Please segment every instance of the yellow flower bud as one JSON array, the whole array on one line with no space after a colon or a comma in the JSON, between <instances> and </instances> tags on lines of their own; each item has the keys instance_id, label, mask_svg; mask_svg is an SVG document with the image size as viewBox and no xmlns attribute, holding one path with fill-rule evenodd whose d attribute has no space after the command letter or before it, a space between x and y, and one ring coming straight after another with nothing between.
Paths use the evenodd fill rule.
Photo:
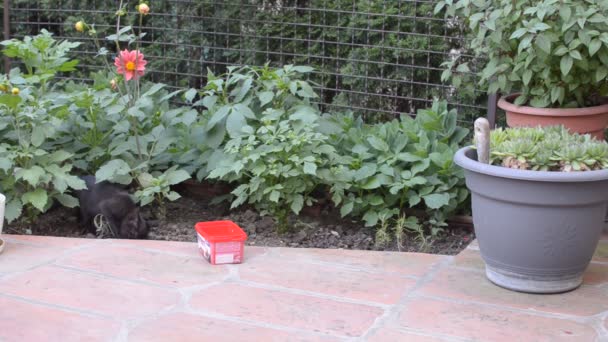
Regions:
<instances>
[{"instance_id":1,"label":"yellow flower bud","mask_svg":"<svg viewBox=\"0 0 608 342\"><path fill-rule=\"evenodd\" d=\"M76 31L80 32L84 32L86 24L82 21L78 21L75 25L75 27Z\"/></svg>"},{"instance_id":2,"label":"yellow flower bud","mask_svg":"<svg viewBox=\"0 0 608 342\"><path fill-rule=\"evenodd\" d=\"M8 88L6 85L2 84L0 84L0 91L5 92L7 92Z\"/></svg>"},{"instance_id":3,"label":"yellow flower bud","mask_svg":"<svg viewBox=\"0 0 608 342\"><path fill-rule=\"evenodd\" d=\"M137 8L138 12L143 15L147 15L148 14L150 10L149 6L145 3L142 3L137 6Z\"/></svg>"},{"instance_id":4,"label":"yellow flower bud","mask_svg":"<svg viewBox=\"0 0 608 342\"><path fill-rule=\"evenodd\" d=\"M11 93L14 95L19 95L20 91L20 89L15 87L13 89L12 87Z\"/></svg>"}]
</instances>

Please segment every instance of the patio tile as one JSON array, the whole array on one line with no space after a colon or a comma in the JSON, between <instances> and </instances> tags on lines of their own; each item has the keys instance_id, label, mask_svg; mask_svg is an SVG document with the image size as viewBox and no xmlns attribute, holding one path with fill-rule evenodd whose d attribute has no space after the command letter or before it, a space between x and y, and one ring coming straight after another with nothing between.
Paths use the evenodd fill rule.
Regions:
<instances>
[{"instance_id":1,"label":"patio tile","mask_svg":"<svg viewBox=\"0 0 608 342\"><path fill-rule=\"evenodd\" d=\"M39 245L45 247L59 247L68 248L75 247L87 244L90 244L99 240L92 239L76 238L71 238L55 237L47 236L25 235L8 235L2 234L3 238L5 238L10 241L20 243L18 242L25 243L35 245Z\"/></svg>"},{"instance_id":2,"label":"patio tile","mask_svg":"<svg viewBox=\"0 0 608 342\"><path fill-rule=\"evenodd\" d=\"M453 261L451 265L466 268L472 269L480 271L485 271L485 264L480 254L479 250L465 249L455 256Z\"/></svg>"},{"instance_id":3,"label":"patio tile","mask_svg":"<svg viewBox=\"0 0 608 342\"><path fill-rule=\"evenodd\" d=\"M394 273L373 273L356 270L346 269L326 264L313 264L302 262L295 262L278 258L264 257L253 260L244 267L239 268L240 279L267 284L272 284L284 287L310 291L357 300L377 302L387 304L394 304L404 295L405 291L411 289L415 285L416 280L402 277Z\"/></svg>"},{"instance_id":4,"label":"patio tile","mask_svg":"<svg viewBox=\"0 0 608 342\"><path fill-rule=\"evenodd\" d=\"M384 252L357 250L323 249L282 248L277 248L279 255L283 258L298 262L321 262L347 266L371 270L378 272L393 273L397 273L401 275L418 276L422 276L435 264L448 257L437 255L417 253Z\"/></svg>"},{"instance_id":5,"label":"patio tile","mask_svg":"<svg viewBox=\"0 0 608 342\"><path fill-rule=\"evenodd\" d=\"M64 251L64 249L55 247L47 247L28 245L16 243L12 241L8 241L3 251L0 255L0 273L6 273L18 271L23 271L39 265L48 264L60 256Z\"/></svg>"},{"instance_id":6,"label":"patio tile","mask_svg":"<svg viewBox=\"0 0 608 342\"><path fill-rule=\"evenodd\" d=\"M393 327L381 327L376 333L369 337L366 341L369 342L381 342L396 341L419 342L438 342L447 341L449 340L438 337L434 337L417 334L396 329Z\"/></svg>"},{"instance_id":7,"label":"patio tile","mask_svg":"<svg viewBox=\"0 0 608 342\"><path fill-rule=\"evenodd\" d=\"M199 256L196 243L192 242L165 241L163 240L126 240L108 239L107 242L113 246L121 246L134 247L169 253L182 255L190 257Z\"/></svg>"},{"instance_id":8,"label":"patio tile","mask_svg":"<svg viewBox=\"0 0 608 342\"><path fill-rule=\"evenodd\" d=\"M483 272L485 272L485 265L479 251L473 250L465 249L456 256L451 266L466 268ZM584 285L603 285L604 283L608 283L608 265L597 263L591 263L588 268L584 276Z\"/></svg>"},{"instance_id":9,"label":"patio tile","mask_svg":"<svg viewBox=\"0 0 608 342\"><path fill-rule=\"evenodd\" d=\"M567 320L486 307L474 304L461 304L423 298L411 300L399 314L398 324L402 327L420 330L431 333L436 333L480 341L594 341L597 335L594 329L590 326Z\"/></svg>"},{"instance_id":10,"label":"patio tile","mask_svg":"<svg viewBox=\"0 0 608 342\"><path fill-rule=\"evenodd\" d=\"M608 263L608 240L600 240L598 244L596 251L593 257L593 261L601 262L605 262Z\"/></svg>"},{"instance_id":11,"label":"patio tile","mask_svg":"<svg viewBox=\"0 0 608 342\"><path fill-rule=\"evenodd\" d=\"M58 309L46 307L9 298L0 296L0 337L0 341L48 341L49 339L66 342L73 341L108 341L116 335L120 327L119 323L106 319L96 318Z\"/></svg>"},{"instance_id":12,"label":"patio tile","mask_svg":"<svg viewBox=\"0 0 608 342\"><path fill-rule=\"evenodd\" d=\"M106 245L101 245L86 250L77 252L64 259L59 260L58 264L71 267L98 272L125 279L144 281L164 285L182 287L202 285L221 280L228 275L228 269L224 266L212 266L201 257L197 255L190 257L173 255L126 247Z\"/></svg>"},{"instance_id":13,"label":"patio tile","mask_svg":"<svg viewBox=\"0 0 608 342\"><path fill-rule=\"evenodd\" d=\"M447 268L440 271L431 282L422 287L418 292L425 295L474 301L500 305L510 307L548 312L584 316L594 315L608 309L608 291L592 286L583 286L573 291L561 294L546 295L526 294L507 290L493 284L487 279L483 273L451 268Z\"/></svg>"},{"instance_id":14,"label":"patio tile","mask_svg":"<svg viewBox=\"0 0 608 342\"><path fill-rule=\"evenodd\" d=\"M176 292L147 285L100 277L89 274L77 272L54 266L45 266L0 281L0 293L7 294L46 303L84 310L117 318L132 318L138 316L157 312L175 305L179 302L180 297Z\"/></svg>"},{"instance_id":15,"label":"patio tile","mask_svg":"<svg viewBox=\"0 0 608 342\"><path fill-rule=\"evenodd\" d=\"M196 242L182 242L158 240L105 240L114 246L118 246L135 247L147 250L179 255L201 258ZM244 263L256 256L264 254L268 249L263 247L245 246L244 252L245 258Z\"/></svg>"},{"instance_id":16,"label":"patio tile","mask_svg":"<svg viewBox=\"0 0 608 342\"><path fill-rule=\"evenodd\" d=\"M253 336L257 341L301 341L320 342L341 341L341 339L296 332L291 332L261 327L239 322L235 322L183 313L175 313L142 323L133 329L129 334L129 342L156 342L176 341L185 342L199 342L204 340L232 342L251 341Z\"/></svg>"},{"instance_id":17,"label":"patio tile","mask_svg":"<svg viewBox=\"0 0 608 342\"><path fill-rule=\"evenodd\" d=\"M608 284L608 264L601 264L592 262L587 269L584 275L583 284L588 285L604 285Z\"/></svg>"},{"instance_id":18,"label":"patio tile","mask_svg":"<svg viewBox=\"0 0 608 342\"><path fill-rule=\"evenodd\" d=\"M311 296L266 289L249 287L235 284L226 284L207 288L193 295L191 302L192 308L239 318L296 328L317 332L331 333L348 336L359 336L364 333L383 312L381 308L359 304L349 303Z\"/></svg>"}]
</instances>

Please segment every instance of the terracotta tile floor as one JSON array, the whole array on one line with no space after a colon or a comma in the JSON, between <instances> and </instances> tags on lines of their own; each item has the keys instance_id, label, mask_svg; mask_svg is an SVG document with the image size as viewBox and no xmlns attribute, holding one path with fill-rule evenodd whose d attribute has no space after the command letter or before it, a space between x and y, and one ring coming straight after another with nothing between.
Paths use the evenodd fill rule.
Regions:
<instances>
[{"instance_id":1,"label":"terracotta tile floor","mask_svg":"<svg viewBox=\"0 0 608 342\"><path fill-rule=\"evenodd\" d=\"M608 341L608 237L603 238L581 288L562 295L530 295L506 291L491 284L484 278L483 265L475 243L456 257L423 254L358 251L246 247L246 263L239 265L211 266L199 256L194 243L150 241L95 240L3 235L8 242L0 258L0 341L205 341L282 341Z\"/></svg>"}]
</instances>

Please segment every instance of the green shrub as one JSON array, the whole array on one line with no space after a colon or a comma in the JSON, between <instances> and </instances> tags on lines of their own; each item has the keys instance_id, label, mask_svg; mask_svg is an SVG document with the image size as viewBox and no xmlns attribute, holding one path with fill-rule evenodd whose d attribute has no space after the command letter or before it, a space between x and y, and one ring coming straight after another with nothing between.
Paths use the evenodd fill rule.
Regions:
<instances>
[{"instance_id":1,"label":"green shrub","mask_svg":"<svg viewBox=\"0 0 608 342\"><path fill-rule=\"evenodd\" d=\"M320 182L317 175L319 169L327 166L335 149L327 144L328 137L315 131L320 114L310 101L317 97L309 84L302 80L303 73L310 72L311 68L289 65L279 69L255 68L229 69L229 73L223 78L210 77L210 81L203 91L203 97L199 102L207 108L202 114L206 135L207 151L203 154L209 156L206 165L199 172L199 176L207 174L209 178L241 184L232 192L235 196L232 207L245 203L253 204L264 213L269 213L277 218L281 227L285 227L288 212L299 213L303 206L312 204L313 200L310 194Z\"/></svg>"},{"instance_id":2,"label":"green shrub","mask_svg":"<svg viewBox=\"0 0 608 342\"><path fill-rule=\"evenodd\" d=\"M63 148L65 140L62 132L66 116L69 112L69 103L61 102L62 89L50 81L59 72L72 70L79 61L69 59L66 54L78 44L54 40L48 32L44 31L36 37L28 37L22 41L14 40L3 42L5 55L22 60L26 73L22 73L18 68L12 69L9 74L0 76L0 83L3 94L0 95L0 135L2 142L0 146L0 191L7 196L7 203L5 216L9 222L21 216L24 210L29 220L35 219L39 213L46 211L56 199L65 206L73 207L77 205L77 200L67 193L69 189L82 189L86 186L83 181L71 174L73 167L71 160L74 156Z\"/></svg>"},{"instance_id":3,"label":"green shrub","mask_svg":"<svg viewBox=\"0 0 608 342\"><path fill-rule=\"evenodd\" d=\"M479 74L481 84L487 86L490 93L499 92L508 94L514 91L521 91L521 95L514 101L517 105L528 104L534 107L583 107L601 104L602 96L608 95L608 0L545 0L532 2L525 0L444 0L437 3L436 12L446 8L446 15L457 20L463 19L470 30L470 50L488 60ZM445 62L449 68L444 74L443 78L453 77L456 86L465 88L473 86L468 64L460 60Z\"/></svg>"},{"instance_id":4,"label":"green shrub","mask_svg":"<svg viewBox=\"0 0 608 342\"><path fill-rule=\"evenodd\" d=\"M381 218L385 220L397 215L401 210L408 208L423 208L429 215L429 223L434 233L445 226L445 220L466 200L468 193L464 186L464 178L461 170L455 166L452 159L461 142L468 134L468 130L457 126L455 110L448 111L446 102L434 102L431 109L419 110L415 119L405 115L400 119L381 124L369 125L350 114L339 116L325 116L326 122L320 124L332 138L332 145L336 147L340 158L329 170L320 170L320 176L330 185L334 203L340 206L342 216L352 214L362 216L367 226L375 226Z\"/></svg>"}]
</instances>

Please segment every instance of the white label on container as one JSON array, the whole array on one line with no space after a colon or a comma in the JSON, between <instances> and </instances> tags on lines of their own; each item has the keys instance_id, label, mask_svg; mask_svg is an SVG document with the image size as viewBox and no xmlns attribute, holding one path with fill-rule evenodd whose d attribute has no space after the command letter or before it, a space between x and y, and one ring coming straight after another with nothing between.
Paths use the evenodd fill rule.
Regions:
<instances>
[{"instance_id":1,"label":"white label on container","mask_svg":"<svg viewBox=\"0 0 608 342\"><path fill-rule=\"evenodd\" d=\"M234 262L234 254L230 253L226 254L216 254L215 257L215 264L219 264L232 263Z\"/></svg>"}]
</instances>

